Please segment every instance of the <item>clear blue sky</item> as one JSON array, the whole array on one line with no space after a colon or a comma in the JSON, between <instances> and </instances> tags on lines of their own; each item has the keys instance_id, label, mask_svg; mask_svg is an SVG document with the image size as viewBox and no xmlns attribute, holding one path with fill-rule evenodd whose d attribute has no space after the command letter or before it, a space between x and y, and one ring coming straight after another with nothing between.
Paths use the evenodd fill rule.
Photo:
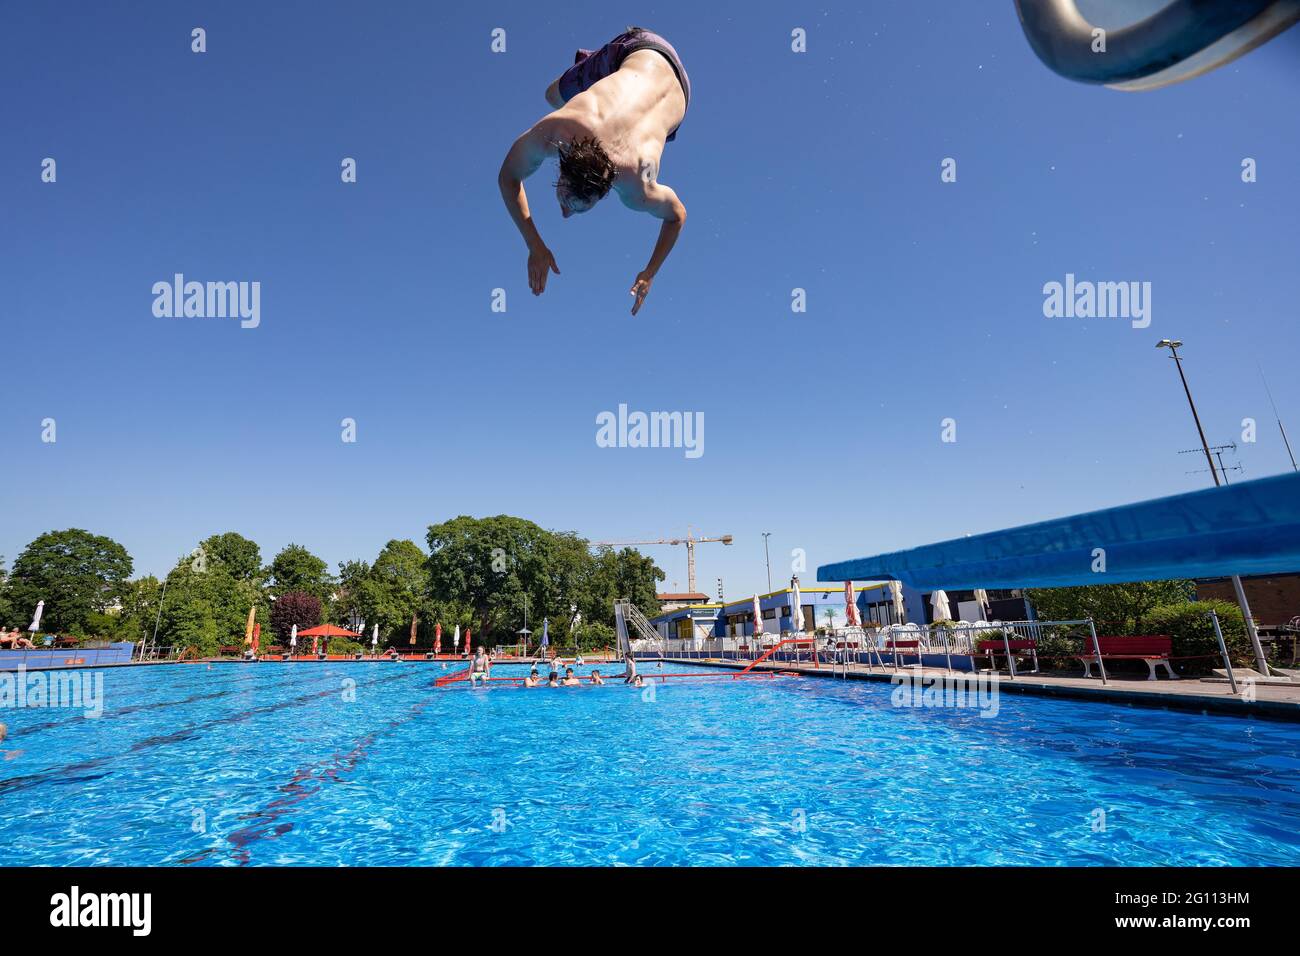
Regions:
<instances>
[{"instance_id":1,"label":"clear blue sky","mask_svg":"<svg viewBox=\"0 0 1300 956\"><path fill-rule=\"evenodd\" d=\"M292 540L336 564L456 515L510 513L596 539L734 533L736 545L700 548L700 579L708 592L722 575L730 597L765 587L762 534L771 530L774 585L787 580L792 547L816 564L1201 487L1195 433L1171 362L1152 346L1163 336L1183 338L1188 372L1212 443L1239 440L1242 417L1259 420L1259 441L1236 454L1249 479L1289 468L1255 364L1263 365L1282 413L1300 439L1295 260L1300 129L1290 114L1300 62L1296 30L1206 78L1141 96L1072 84L1045 71L1022 38L1012 3L827 2L794 14L795 5L689 2L524 4L274 3L7 4L0 13L0 86L9 92L0 130L0 243L7 384L1 409L0 550L8 562L41 531L79 525L123 542L142 573L160 573L207 534L234 529L259 541L266 558ZM494 175L511 140L546 111L542 93L579 46L596 47L631 22L651 27L677 45L694 83L694 102L660 173L687 205L690 221L639 317L630 318L628 288L653 246L657 224L608 200L589 215L561 222L546 168L527 183L539 226L563 270L539 300L527 294L524 247L501 205ZM153 317L151 286L178 271L196 279L261 281L262 325ZM619 406L705 413L705 455L690 461L678 450L597 448L595 415ZM1043 318L1042 285L1065 277L1153 282L1153 323ZM669 588L687 586L682 549L656 549ZM358 159L359 183L338 181L343 156ZM208 29L208 53L189 52L191 27ZM39 182L44 157L58 160L58 184ZM792 28L808 29L808 53L790 52ZM940 183L942 158L958 160L958 183ZM1241 183L1240 161L1258 159L1259 182ZM808 313L791 313L791 288L807 289ZM357 420L358 442L340 442L341 418ZM489 52L494 27L507 30L507 53ZM939 441L944 417L957 419L957 443ZM508 290L508 312L490 311L493 288ZM40 442L45 417L57 420L57 443Z\"/></svg>"}]
</instances>

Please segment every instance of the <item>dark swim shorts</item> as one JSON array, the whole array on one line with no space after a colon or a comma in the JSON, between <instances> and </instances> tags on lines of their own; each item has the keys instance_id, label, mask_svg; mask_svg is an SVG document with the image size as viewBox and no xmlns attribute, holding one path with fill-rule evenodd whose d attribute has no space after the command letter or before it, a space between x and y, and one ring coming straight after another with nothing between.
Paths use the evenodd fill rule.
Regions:
<instances>
[{"instance_id":1,"label":"dark swim shorts","mask_svg":"<svg viewBox=\"0 0 1300 956\"><path fill-rule=\"evenodd\" d=\"M596 51L579 49L575 55L575 63L558 80L558 90L566 102L576 95L590 88L593 84L617 71L625 58L633 52L644 49L655 50L665 57L673 69L681 85L688 109L691 95L689 79L678 55L672 46L660 36L638 27L631 27ZM675 139L678 126L667 137L668 142Z\"/></svg>"}]
</instances>

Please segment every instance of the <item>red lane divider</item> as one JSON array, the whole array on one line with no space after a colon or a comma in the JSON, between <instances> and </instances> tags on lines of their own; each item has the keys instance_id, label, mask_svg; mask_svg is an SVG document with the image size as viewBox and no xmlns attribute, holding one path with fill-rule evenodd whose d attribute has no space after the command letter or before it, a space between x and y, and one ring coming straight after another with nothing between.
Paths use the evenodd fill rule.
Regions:
<instances>
[{"instance_id":1,"label":"red lane divider","mask_svg":"<svg viewBox=\"0 0 1300 956\"><path fill-rule=\"evenodd\" d=\"M435 687L444 686L447 684L466 679L471 670L468 666L461 670L449 675L443 675L435 680Z\"/></svg>"},{"instance_id":2,"label":"red lane divider","mask_svg":"<svg viewBox=\"0 0 1300 956\"><path fill-rule=\"evenodd\" d=\"M808 645L813 652L814 667L819 667L815 644L815 640L811 638L793 638L780 641L774 645L744 668L740 673L732 676L738 677L747 675L753 667L767 659L781 647L792 644L797 645L801 644Z\"/></svg>"},{"instance_id":3,"label":"red lane divider","mask_svg":"<svg viewBox=\"0 0 1300 956\"><path fill-rule=\"evenodd\" d=\"M701 680L732 680L743 676L753 679L772 679L776 677L796 677L801 675L793 672L779 672L772 671L752 674L703 674L695 673L641 674L643 681L671 678ZM435 682L435 687L442 687L458 682L465 682L468 678L468 670L438 678ZM523 683L526 677L488 677L486 681L499 682ZM605 680L605 685L624 684L622 675L613 675ZM590 679L584 676L583 684L591 685ZM541 683L546 684L544 678Z\"/></svg>"}]
</instances>

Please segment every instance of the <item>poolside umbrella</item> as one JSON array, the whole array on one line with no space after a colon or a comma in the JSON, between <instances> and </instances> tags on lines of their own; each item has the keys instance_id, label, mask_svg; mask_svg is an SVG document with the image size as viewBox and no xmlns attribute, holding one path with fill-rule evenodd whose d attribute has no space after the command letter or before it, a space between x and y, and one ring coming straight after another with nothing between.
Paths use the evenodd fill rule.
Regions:
<instances>
[{"instance_id":1,"label":"poolside umbrella","mask_svg":"<svg viewBox=\"0 0 1300 956\"><path fill-rule=\"evenodd\" d=\"M797 575L791 578L791 628L794 633L802 633L804 629L803 615L801 604L801 597Z\"/></svg>"},{"instance_id":2,"label":"poolside umbrella","mask_svg":"<svg viewBox=\"0 0 1300 956\"><path fill-rule=\"evenodd\" d=\"M340 637L358 639L361 634L330 624L324 624L298 632L300 636L313 638L313 656L319 652L319 640L323 638Z\"/></svg>"},{"instance_id":3,"label":"poolside umbrella","mask_svg":"<svg viewBox=\"0 0 1300 956\"><path fill-rule=\"evenodd\" d=\"M991 611L988 595L986 589L974 589L974 598L980 607L982 616L987 620Z\"/></svg>"},{"instance_id":4,"label":"poolside umbrella","mask_svg":"<svg viewBox=\"0 0 1300 956\"><path fill-rule=\"evenodd\" d=\"M458 623L455 628L453 639L453 643L456 653L459 653L460 633L460 628Z\"/></svg>"},{"instance_id":5,"label":"poolside umbrella","mask_svg":"<svg viewBox=\"0 0 1300 956\"><path fill-rule=\"evenodd\" d=\"M931 593L931 603L933 611L933 620L937 621L942 620L951 620L951 613L948 598L945 591L941 589Z\"/></svg>"},{"instance_id":6,"label":"poolside umbrella","mask_svg":"<svg viewBox=\"0 0 1300 956\"><path fill-rule=\"evenodd\" d=\"M544 617L542 637L541 640L541 647L544 649L549 646L549 619Z\"/></svg>"},{"instance_id":7,"label":"poolside umbrella","mask_svg":"<svg viewBox=\"0 0 1300 956\"><path fill-rule=\"evenodd\" d=\"M409 636L409 645L413 646L416 644L417 640L418 613L413 613Z\"/></svg>"},{"instance_id":8,"label":"poolside umbrella","mask_svg":"<svg viewBox=\"0 0 1300 956\"><path fill-rule=\"evenodd\" d=\"M33 633L39 629L41 619L43 612L45 602L41 599L36 607L32 621L27 630Z\"/></svg>"},{"instance_id":9,"label":"poolside umbrella","mask_svg":"<svg viewBox=\"0 0 1300 956\"><path fill-rule=\"evenodd\" d=\"M297 623L291 626L290 653L290 657L294 656L296 649L298 629Z\"/></svg>"},{"instance_id":10,"label":"poolside umbrella","mask_svg":"<svg viewBox=\"0 0 1300 956\"><path fill-rule=\"evenodd\" d=\"M251 641L251 645L254 656L256 656L259 650L260 640L260 624L255 624Z\"/></svg>"},{"instance_id":11,"label":"poolside umbrella","mask_svg":"<svg viewBox=\"0 0 1300 956\"><path fill-rule=\"evenodd\" d=\"M846 612L846 625L850 627L857 627L859 623L852 583L852 581L845 581L845 588Z\"/></svg>"},{"instance_id":12,"label":"poolside umbrella","mask_svg":"<svg viewBox=\"0 0 1300 956\"><path fill-rule=\"evenodd\" d=\"M752 609L754 618L753 633L754 638L760 636L763 632L762 618L760 601L756 592L753 597L753 604Z\"/></svg>"},{"instance_id":13,"label":"poolside umbrella","mask_svg":"<svg viewBox=\"0 0 1300 956\"><path fill-rule=\"evenodd\" d=\"M466 653L467 655L472 653L472 633L471 629L467 627L465 635L466 649Z\"/></svg>"},{"instance_id":14,"label":"poolside umbrella","mask_svg":"<svg viewBox=\"0 0 1300 956\"><path fill-rule=\"evenodd\" d=\"M895 620L893 623L903 623L905 615L905 607L902 586L901 582L897 580L890 580L889 585Z\"/></svg>"},{"instance_id":15,"label":"poolside umbrella","mask_svg":"<svg viewBox=\"0 0 1300 956\"><path fill-rule=\"evenodd\" d=\"M244 643L250 645L252 644L256 613L256 605L255 604L250 607L250 609L246 624L246 629Z\"/></svg>"},{"instance_id":16,"label":"poolside umbrella","mask_svg":"<svg viewBox=\"0 0 1300 956\"><path fill-rule=\"evenodd\" d=\"M373 625L372 636L372 656L377 648L379 627L377 622Z\"/></svg>"},{"instance_id":17,"label":"poolside umbrella","mask_svg":"<svg viewBox=\"0 0 1300 956\"><path fill-rule=\"evenodd\" d=\"M441 653L441 642L442 630L440 622L437 622L435 628L435 640L434 651L435 657Z\"/></svg>"}]
</instances>

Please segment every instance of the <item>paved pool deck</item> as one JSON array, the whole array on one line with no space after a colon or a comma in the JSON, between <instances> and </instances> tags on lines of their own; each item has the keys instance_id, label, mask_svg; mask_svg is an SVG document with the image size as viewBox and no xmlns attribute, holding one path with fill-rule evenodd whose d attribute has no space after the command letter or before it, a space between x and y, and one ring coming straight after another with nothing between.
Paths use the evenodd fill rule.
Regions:
<instances>
[{"instance_id":1,"label":"paved pool deck","mask_svg":"<svg viewBox=\"0 0 1300 956\"><path fill-rule=\"evenodd\" d=\"M1194 678L1147 680L1143 677L1110 674L1106 685L1100 679L1019 672L1016 678L989 672L948 671L943 668L884 667L859 664L831 666L764 662L754 668L836 680L865 680L888 684L900 675L905 676L970 681L976 678L997 680L999 692L1058 697L1139 706L1300 722L1300 683L1280 684L1257 682L1252 685L1238 677L1238 694L1234 694L1228 682ZM746 661L662 658L664 664L684 663L739 671L748 666ZM640 658L641 672L651 678L654 672L643 665L653 661Z\"/></svg>"}]
</instances>

